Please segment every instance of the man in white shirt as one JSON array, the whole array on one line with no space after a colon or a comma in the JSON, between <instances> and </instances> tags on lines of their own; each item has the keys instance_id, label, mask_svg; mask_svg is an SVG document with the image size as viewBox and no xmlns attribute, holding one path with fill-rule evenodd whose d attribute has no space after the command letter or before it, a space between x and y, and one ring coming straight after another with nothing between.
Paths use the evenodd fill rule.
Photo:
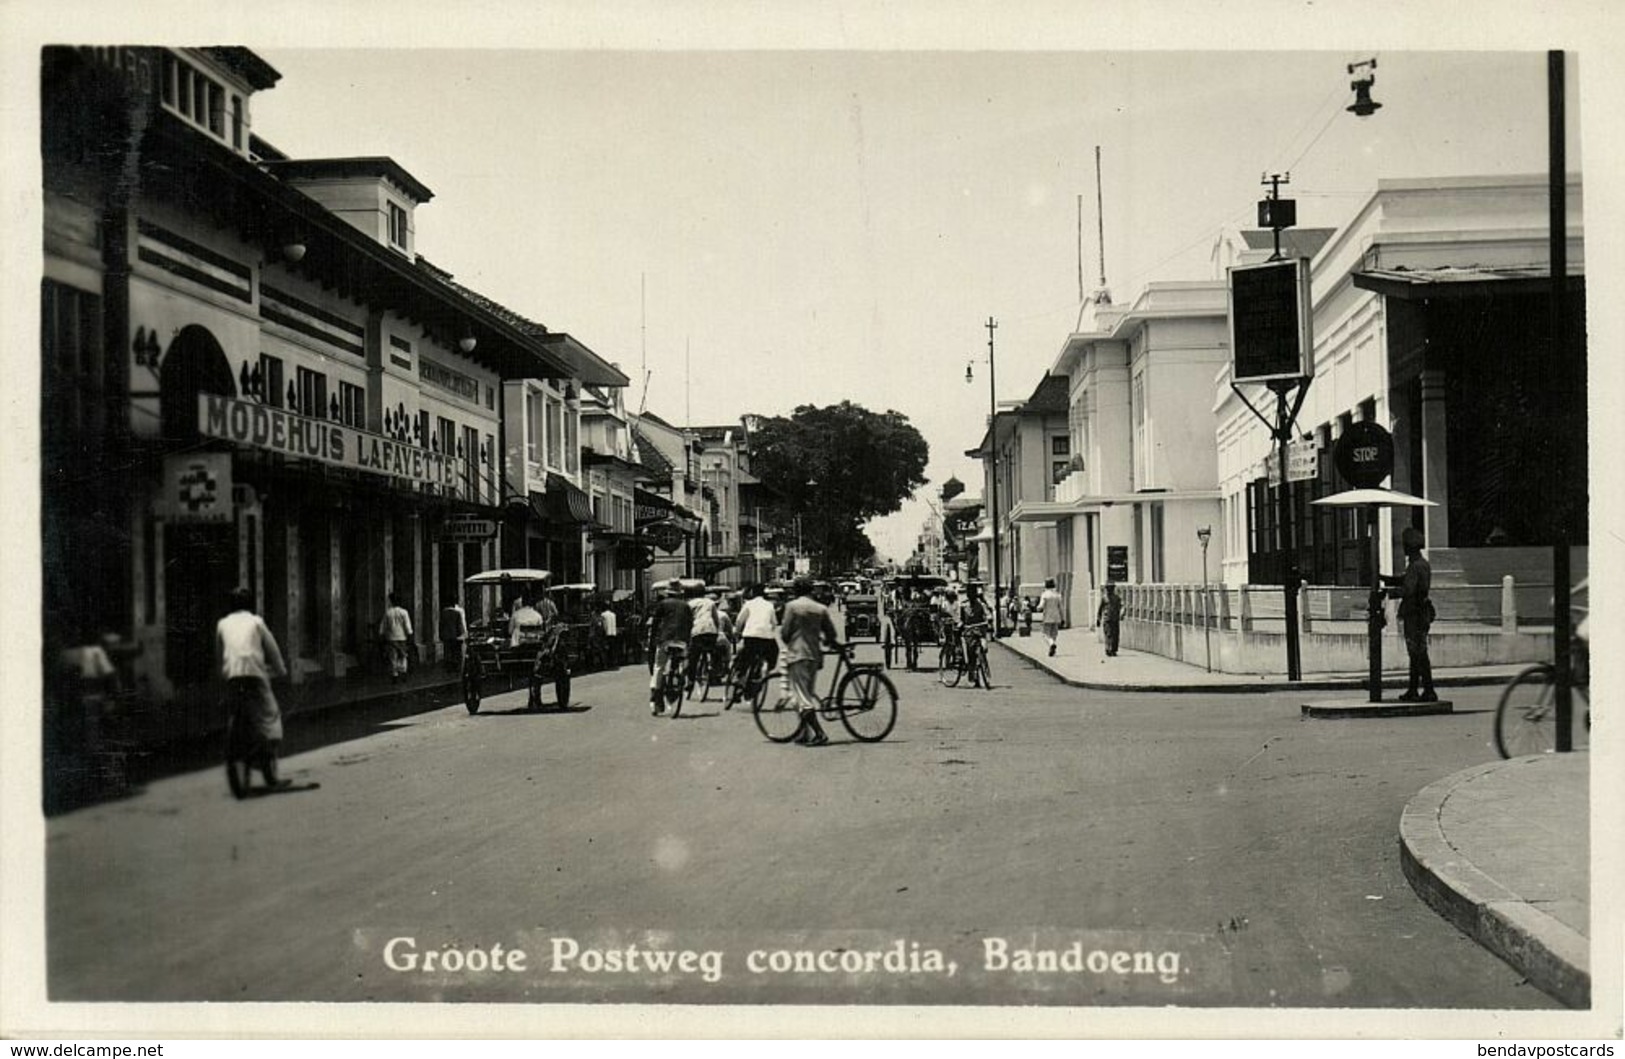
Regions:
<instances>
[{"instance_id":1,"label":"man in white shirt","mask_svg":"<svg viewBox=\"0 0 1625 1059\"><path fill-rule=\"evenodd\" d=\"M521 642L521 630L526 627L534 629L544 627L546 623L543 613L522 596L516 602L509 619L510 647L518 647ZM546 603L546 598L538 593L540 603Z\"/></svg>"},{"instance_id":2,"label":"man in white shirt","mask_svg":"<svg viewBox=\"0 0 1625 1059\"><path fill-rule=\"evenodd\" d=\"M607 598L600 615L601 627L605 642L605 655L606 663L610 669L618 668L620 663L620 649L618 635L618 616Z\"/></svg>"},{"instance_id":3,"label":"man in white shirt","mask_svg":"<svg viewBox=\"0 0 1625 1059\"><path fill-rule=\"evenodd\" d=\"M398 682L406 676L408 664L408 645L413 635L413 628L410 614L400 605L397 594L391 592L388 596L388 607L380 624L380 635L384 639L389 655L392 681Z\"/></svg>"},{"instance_id":4,"label":"man in white shirt","mask_svg":"<svg viewBox=\"0 0 1625 1059\"><path fill-rule=\"evenodd\" d=\"M717 618L717 601L698 589L689 589L691 598L687 601L693 616L688 664L689 668L689 686L694 686L700 658L715 658L718 643L719 629Z\"/></svg>"},{"instance_id":5,"label":"man in white shirt","mask_svg":"<svg viewBox=\"0 0 1625 1059\"><path fill-rule=\"evenodd\" d=\"M217 622L216 642L221 674L226 681L231 700L249 703L249 715L258 743L256 759L268 787L278 789L287 787L291 782L277 776L277 752L284 733L280 710L270 685L270 679L286 676L287 669L277 642L263 620L254 611L252 592L239 587L230 594L231 612Z\"/></svg>"},{"instance_id":6,"label":"man in white shirt","mask_svg":"<svg viewBox=\"0 0 1625 1059\"><path fill-rule=\"evenodd\" d=\"M765 660L765 670L770 671L776 666L779 652L777 612L771 601L763 595L763 586L754 583L745 589L746 602L742 606L737 623L740 634L740 646L734 669L736 675L732 693L725 708L729 708L750 689L743 687L740 680L758 660Z\"/></svg>"}]
</instances>

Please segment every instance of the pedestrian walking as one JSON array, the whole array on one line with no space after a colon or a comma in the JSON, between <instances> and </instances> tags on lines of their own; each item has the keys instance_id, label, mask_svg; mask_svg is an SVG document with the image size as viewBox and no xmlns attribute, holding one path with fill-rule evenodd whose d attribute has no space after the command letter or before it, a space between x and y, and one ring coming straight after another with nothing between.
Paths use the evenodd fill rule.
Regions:
<instances>
[{"instance_id":1,"label":"pedestrian walking","mask_svg":"<svg viewBox=\"0 0 1625 1059\"><path fill-rule=\"evenodd\" d=\"M379 627L379 633L389 654L392 682L398 682L406 676L408 669L408 658L409 644L414 632L410 615L400 604L397 595L391 591L388 595L388 606Z\"/></svg>"},{"instance_id":2,"label":"pedestrian walking","mask_svg":"<svg viewBox=\"0 0 1625 1059\"><path fill-rule=\"evenodd\" d=\"M1052 658L1057 652L1059 630L1062 619L1062 597L1056 587L1056 578L1050 577L1044 581L1044 588L1039 598L1039 612L1044 636L1047 642L1047 652Z\"/></svg>"},{"instance_id":3,"label":"pedestrian walking","mask_svg":"<svg viewBox=\"0 0 1625 1059\"><path fill-rule=\"evenodd\" d=\"M443 647L443 667L450 672L458 672L461 668L468 630L465 611L458 599L450 597L441 612L439 618L439 638Z\"/></svg>"},{"instance_id":4,"label":"pedestrian walking","mask_svg":"<svg viewBox=\"0 0 1625 1059\"><path fill-rule=\"evenodd\" d=\"M615 669L620 665L619 628L619 618L612 606L610 599L606 596L599 616L599 620L604 642L604 658L608 668Z\"/></svg>"},{"instance_id":5,"label":"pedestrian walking","mask_svg":"<svg viewBox=\"0 0 1625 1059\"><path fill-rule=\"evenodd\" d=\"M253 595L247 588L237 588L229 595L231 611L217 622L216 645L221 674L228 687L228 701L252 703L249 718L257 746L250 763L262 772L267 788L285 789L291 782L278 776L278 754L283 735L282 715L269 681L288 675L286 665L276 640L262 618L255 613Z\"/></svg>"},{"instance_id":6,"label":"pedestrian walking","mask_svg":"<svg viewBox=\"0 0 1625 1059\"><path fill-rule=\"evenodd\" d=\"M833 646L839 646L839 638L827 608L812 597L813 587L810 579L798 578L794 583L795 598L785 606L781 628L784 650L786 690L800 713L800 726L792 741L803 746L822 746L829 742L818 720L819 701L816 692L816 677L823 664L823 642L827 640Z\"/></svg>"},{"instance_id":7,"label":"pedestrian walking","mask_svg":"<svg viewBox=\"0 0 1625 1059\"><path fill-rule=\"evenodd\" d=\"M1406 569L1400 575L1382 575L1382 580L1390 586L1390 595L1399 599L1398 614L1409 660L1408 683L1407 691L1398 697L1400 702L1435 702L1438 698L1434 686L1429 653L1428 634L1436 614L1430 598L1431 578L1431 565L1421 554L1424 541L1424 534L1416 527L1407 527L1401 534L1401 543L1407 559Z\"/></svg>"},{"instance_id":8,"label":"pedestrian walking","mask_svg":"<svg viewBox=\"0 0 1625 1059\"><path fill-rule=\"evenodd\" d=\"M1105 585L1104 593L1097 611L1097 623L1102 632L1106 656L1115 656L1118 650L1122 604L1121 598L1117 595L1115 583L1109 582Z\"/></svg>"}]
</instances>

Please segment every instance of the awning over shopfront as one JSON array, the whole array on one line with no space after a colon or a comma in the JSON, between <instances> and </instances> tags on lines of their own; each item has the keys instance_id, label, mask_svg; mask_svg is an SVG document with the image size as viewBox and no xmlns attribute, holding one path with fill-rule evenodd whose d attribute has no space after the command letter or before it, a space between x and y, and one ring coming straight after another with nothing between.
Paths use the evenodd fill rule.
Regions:
<instances>
[{"instance_id":1,"label":"awning over shopfront","mask_svg":"<svg viewBox=\"0 0 1625 1059\"><path fill-rule=\"evenodd\" d=\"M1487 294L1543 294L1550 290L1552 276L1548 267L1543 266L1499 267L1476 266L1427 269L1370 269L1351 273L1354 287L1402 300L1430 300L1453 298L1481 297ZM1583 290L1583 269L1571 264L1566 278L1570 287Z\"/></svg>"},{"instance_id":2,"label":"awning over shopfront","mask_svg":"<svg viewBox=\"0 0 1625 1059\"><path fill-rule=\"evenodd\" d=\"M547 478L547 491L543 493L531 493L532 506L549 524L594 528L606 528L594 519L588 494L566 478L555 472L549 472Z\"/></svg>"}]
</instances>

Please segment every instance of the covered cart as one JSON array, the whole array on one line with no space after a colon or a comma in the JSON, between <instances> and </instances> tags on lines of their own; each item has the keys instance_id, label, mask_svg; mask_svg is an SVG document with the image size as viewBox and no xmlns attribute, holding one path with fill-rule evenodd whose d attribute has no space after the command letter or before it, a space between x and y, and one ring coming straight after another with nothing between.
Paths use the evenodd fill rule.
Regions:
<instances>
[{"instance_id":1,"label":"covered cart","mask_svg":"<svg viewBox=\"0 0 1625 1059\"><path fill-rule=\"evenodd\" d=\"M556 707L563 710L569 704L572 668L565 626L563 622L525 621L521 604L537 600L546 593L552 575L544 569L513 568L486 571L467 578L464 585L475 592L495 593L491 606L472 607L473 614L495 614L491 620L477 620L470 623L462 676L465 704L471 714L478 712L484 694L498 686L508 691L522 683L528 688L527 708L534 711L543 709L543 686L554 684ZM520 613L517 621L511 616Z\"/></svg>"}]
</instances>

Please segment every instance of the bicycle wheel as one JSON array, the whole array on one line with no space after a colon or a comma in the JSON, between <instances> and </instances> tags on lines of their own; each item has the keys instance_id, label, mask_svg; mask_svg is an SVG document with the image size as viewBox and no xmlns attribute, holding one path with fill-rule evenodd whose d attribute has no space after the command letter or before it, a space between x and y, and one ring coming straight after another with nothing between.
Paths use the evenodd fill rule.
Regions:
<instances>
[{"instance_id":1,"label":"bicycle wheel","mask_svg":"<svg viewBox=\"0 0 1625 1059\"><path fill-rule=\"evenodd\" d=\"M703 684L700 702L707 702L709 694L717 680L719 672L717 660L713 658L706 661L700 674Z\"/></svg>"},{"instance_id":2,"label":"bicycle wheel","mask_svg":"<svg viewBox=\"0 0 1625 1059\"><path fill-rule=\"evenodd\" d=\"M685 693L691 697L695 688L708 680L709 659L702 654L695 659L692 670L688 673L685 686Z\"/></svg>"},{"instance_id":3,"label":"bicycle wheel","mask_svg":"<svg viewBox=\"0 0 1625 1059\"><path fill-rule=\"evenodd\" d=\"M462 674L462 681L465 705L470 715L476 714L480 708L482 695L482 679L480 662L474 658L465 658Z\"/></svg>"},{"instance_id":4,"label":"bicycle wheel","mask_svg":"<svg viewBox=\"0 0 1625 1059\"><path fill-rule=\"evenodd\" d=\"M897 692L890 680L880 671L873 669L854 669L844 676L836 692L835 702L842 724L854 738L866 742L875 742L885 738L895 725L897 705Z\"/></svg>"},{"instance_id":5,"label":"bicycle wheel","mask_svg":"<svg viewBox=\"0 0 1625 1059\"><path fill-rule=\"evenodd\" d=\"M1522 671L1511 681L1503 692L1497 709L1494 732L1496 748L1503 758L1552 752L1555 748L1556 734L1555 687L1553 666L1539 663Z\"/></svg>"},{"instance_id":6,"label":"bicycle wheel","mask_svg":"<svg viewBox=\"0 0 1625 1059\"><path fill-rule=\"evenodd\" d=\"M252 782L253 735L248 720L236 703L229 703L226 732L226 769L229 789L234 797L240 800L248 796Z\"/></svg>"},{"instance_id":7,"label":"bicycle wheel","mask_svg":"<svg viewBox=\"0 0 1625 1059\"><path fill-rule=\"evenodd\" d=\"M800 729L801 719L799 712L788 696L772 694L769 688L773 674L759 684L753 707L753 717L758 728L767 739L776 743L788 743Z\"/></svg>"},{"instance_id":8,"label":"bicycle wheel","mask_svg":"<svg viewBox=\"0 0 1625 1059\"><path fill-rule=\"evenodd\" d=\"M683 666L668 659L667 666L662 682L663 697L670 716L674 718L679 715L686 691L686 678Z\"/></svg>"},{"instance_id":9,"label":"bicycle wheel","mask_svg":"<svg viewBox=\"0 0 1625 1059\"><path fill-rule=\"evenodd\" d=\"M946 687L956 687L964 674L962 652L959 646L955 645L943 652L943 660L939 661L939 678Z\"/></svg>"}]
</instances>

